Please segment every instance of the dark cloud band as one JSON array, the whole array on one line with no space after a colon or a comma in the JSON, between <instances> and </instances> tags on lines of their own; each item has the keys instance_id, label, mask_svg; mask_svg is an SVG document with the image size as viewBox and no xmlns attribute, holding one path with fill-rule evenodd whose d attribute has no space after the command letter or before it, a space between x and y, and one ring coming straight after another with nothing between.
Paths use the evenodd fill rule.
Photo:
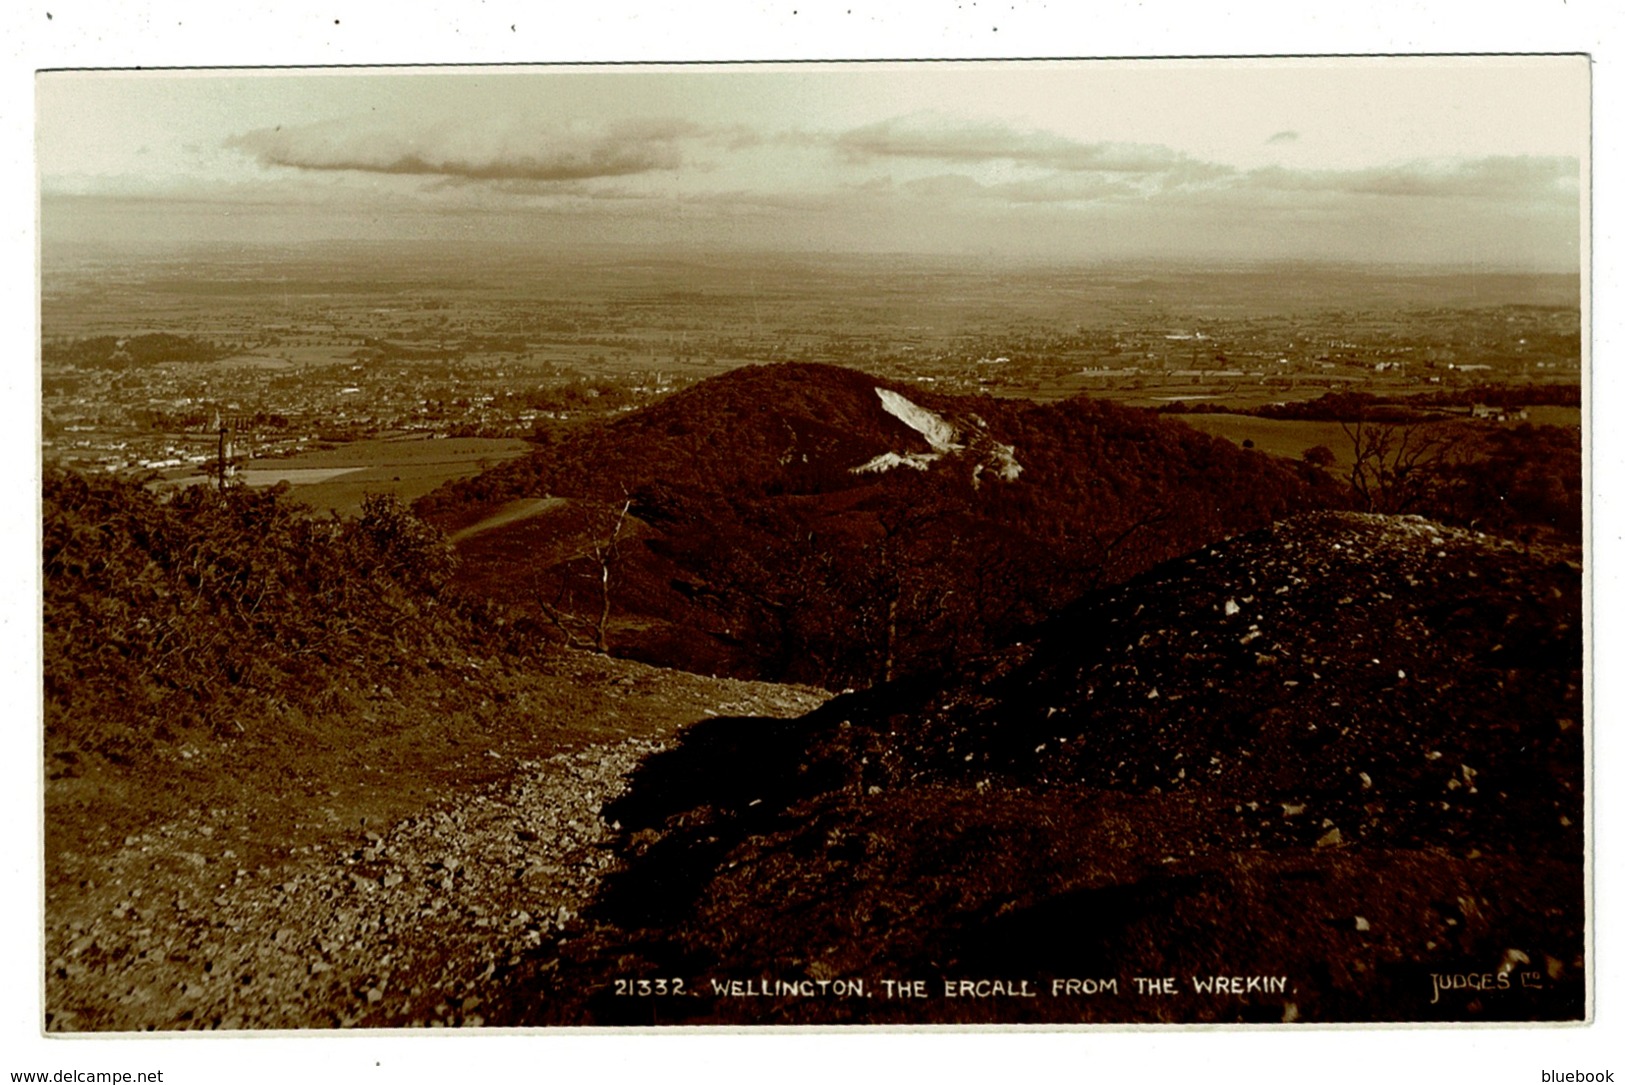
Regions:
<instances>
[{"instance_id":1,"label":"dark cloud band","mask_svg":"<svg viewBox=\"0 0 1625 1085\"><path fill-rule=\"evenodd\" d=\"M310 171L342 171L496 182L568 182L673 170L684 164L680 139L697 133L697 127L680 122L649 121L620 126L603 132L539 131L492 141L489 147L465 146L472 141L466 133L433 133L418 137L395 132L357 130L329 125L258 129L229 139L226 145L252 154L264 164Z\"/></svg>"}]
</instances>

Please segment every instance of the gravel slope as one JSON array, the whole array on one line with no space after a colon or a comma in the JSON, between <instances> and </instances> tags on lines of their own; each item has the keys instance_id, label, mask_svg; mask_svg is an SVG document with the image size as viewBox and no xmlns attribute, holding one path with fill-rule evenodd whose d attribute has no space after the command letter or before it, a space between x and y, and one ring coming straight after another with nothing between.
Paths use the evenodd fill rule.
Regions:
<instances>
[{"instance_id":1,"label":"gravel slope","mask_svg":"<svg viewBox=\"0 0 1625 1085\"><path fill-rule=\"evenodd\" d=\"M51 1029L284 1028L366 1025L478 1025L481 985L517 953L568 926L610 860L600 806L621 789L624 775L659 742L630 739L617 745L518 764L518 779L377 831L306 848L278 869L234 867L232 852L212 858L202 852L214 834L209 819L172 823L125 840L106 862L100 918L72 921L48 932Z\"/></svg>"},{"instance_id":2,"label":"gravel slope","mask_svg":"<svg viewBox=\"0 0 1625 1085\"><path fill-rule=\"evenodd\" d=\"M100 785L102 822L49 853L44 936L45 1026L48 1031L480 1026L482 999L520 953L570 936L573 923L613 859L602 811L640 760L665 746L686 721L725 710L798 715L826 698L820 691L714 679L584 655L557 681L588 688L605 701L581 727L613 721L621 734L559 752L555 737L516 719L509 734L483 736L492 745L458 757L447 751L437 800L412 801L425 782L333 771L321 791L290 779L282 795L261 781L259 793L130 830L118 786ZM354 816L393 782L395 806L412 812L389 820ZM46 818L83 817L51 792L84 781L50 783ZM286 815L287 794L305 794L292 819Z\"/></svg>"}]
</instances>

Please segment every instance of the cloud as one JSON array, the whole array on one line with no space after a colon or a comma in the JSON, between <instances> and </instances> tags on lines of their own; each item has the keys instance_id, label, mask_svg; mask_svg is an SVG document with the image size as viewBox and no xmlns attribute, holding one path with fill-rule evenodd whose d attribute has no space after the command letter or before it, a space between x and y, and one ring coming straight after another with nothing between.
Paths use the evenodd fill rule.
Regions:
<instances>
[{"instance_id":1,"label":"cloud","mask_svg":"<svg viewBox=\"0 0 1625 1085\"><path fill-rule=\"evenodd\" d=\"M987 184L959 174L943 174L909 181L901 187L915 197L947 202L964 199L996 200L1012 204L1050 204L1141 197L1147 194L1148 186L1133 179L1108 175L1104 176L1056 173L1037 178Z\"/></svg>"},{"instance_id":2,"label":"cloud","mask_svg":"<svg viewBox=\"0 0 1625 1085\"><path fill-rule=\"evenodd\" d=\"M474 124L459 126L439 125L421 132L337 122L257 129L229 138L225 146L252 154L263 164L309 171L343 171L489 182L570 182L674 170L684 164L682 141L703 134L699 126L684 121L656 119L626 122L606 128L533 124L493 131Z\"/></svg>"},{"instance_id":3,"label":"cloud","mask_svg":"<svg viewBox=\"0 0 1625 1085\"><path fill-rule=\"evenodd\" d=\"M965 164L1001 161L1060 171L1120 173L1167 174L1187 178L1224 176L1234 172L1230 167L1204 162L1161 145L1112 142L1081 142L1043 131L1023 131L996 124L919 124L893 119L849 130L834 137L834 146L851 159L902 158Z\"/></svg>"},{"instance_id":4,"label":"cloud","mask_svg":"<svg viewBox=\"0 0 1625 1085\"><path fill-rule=\"evenodd\" d=\"M940 198L997 197L1010 202L1047 203L1161 197L1219 198L1226 192L1329 194L1354 197L1423 198L1513 202L1575 202L1579 165L1573 158L1514 156L1419 161L1354 170L1314 170L1272 166L1245 172L1155 144L1077 141L1049 132L1017 129L992 123L966 124L927 117L889 120L853 129L833 137L833 145L850 160L903 159L934 162L965 168L993 163L1046 171L1044 175L991 184L951 175L919 179L911 191ZM1296 130L1281 130L1266 139L1269 144L1293 144L1302 138Z\"/></svg>"},{"instance_id":5,"label":"cloud","mask_svg":"<svg viewBox=\"0 0 1625 1085\"><path fill-rule=\"evenodd\" d=\"M1412 162L1394 166L1342 171L1291 170L1278 167L1263 168L1246 175L1247 186L1270 190L1404 198L1428 197L1479 200L1573 200L1579 164L1572 158L1520 156L1516 157L1494 157L1448 162Z\"/></svg>"}]
</instances>

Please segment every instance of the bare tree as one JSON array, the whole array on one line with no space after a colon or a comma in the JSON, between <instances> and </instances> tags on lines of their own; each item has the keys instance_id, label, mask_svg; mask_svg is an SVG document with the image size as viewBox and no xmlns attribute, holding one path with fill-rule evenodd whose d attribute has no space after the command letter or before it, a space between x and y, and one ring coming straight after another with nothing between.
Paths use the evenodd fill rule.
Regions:
<instances>
[{"instance_id":1,"label":"bare tree","mask_svg":"<svg viewBox=\"0 0 1625 1085\"><path fill-rule=\"evenodd\" d=\"M1455 462L1459 443L1456 435L1438 423L1375 423L1360 418L1339 423L1353 450L1348 480L1363 509L1385 513L1409 513L1428 500L1437 486L1442 469Z\"/></svg>"},{"instance_id":2,"label":"bare tree","mask_svg":"<svg viewBox=\"0 0 1625 1085\"><path fill-rule=\"evenodd\" d=\"M590 559L595 569L598 596L595 617L573 613L568 604L569 586L567 578L561 577L553 601L549 602L538 590L537 602L544 615L560 632L571 646L590 649L600 654L609 653L608 629L612 606L612 583L613 571L620 557L620 548L633 501L628 495L603 535L593 538L578 556Z\"/></svg>"}]
</instances>

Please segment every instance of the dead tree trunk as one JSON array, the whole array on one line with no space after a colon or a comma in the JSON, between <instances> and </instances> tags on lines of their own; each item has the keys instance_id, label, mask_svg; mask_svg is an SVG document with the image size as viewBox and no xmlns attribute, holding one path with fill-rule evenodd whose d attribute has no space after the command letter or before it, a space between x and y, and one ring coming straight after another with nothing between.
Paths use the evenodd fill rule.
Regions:
<instances>
[{"instance_id":1,"label":"dead tree trunk","mask_svg":"<svg viewBox=\"0 0 1625 1085\"><path fill-rule=\"evenodd\" d=\"M611 611L611 569L619 554L620 540L632 503L628 497L619 510L613 528L607 541L593 549L599 565L600 577L601 608L595 628L595 648L601 654L609 654L607 630Z\"/></svg>"}]
</instances>

